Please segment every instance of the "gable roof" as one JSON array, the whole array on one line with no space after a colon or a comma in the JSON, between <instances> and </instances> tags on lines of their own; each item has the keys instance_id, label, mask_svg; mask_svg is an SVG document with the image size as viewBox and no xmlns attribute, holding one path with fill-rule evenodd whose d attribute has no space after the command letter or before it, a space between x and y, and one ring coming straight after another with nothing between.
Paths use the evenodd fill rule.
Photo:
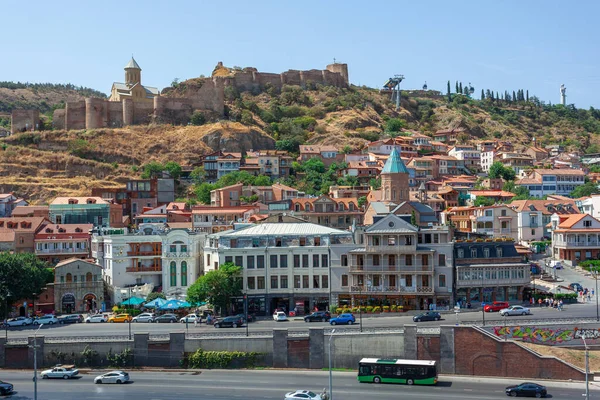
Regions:
<instances>
[{"instance_id":1,"label":"gable roof","mask_svg":"<svg viewBox=\"0 0 600 400\"><path fill-rule=\"evenodd\" d=\"M405 220L394 214L388 214L380 220L375 223L366 229L366 233L414 233L418 232L418 227L414 226L407 222Z\"/></svg>"},{"instance_id":2,"label":"gable roof","mask_svg":"<svg viewBox=\"0 0 600 400\"><path fill-rule=\"evenodd\" d=\"M562 220L558 226L559 229L566 229L571 228L577 223L581 220L588 216L592 218L594 218L588 214L573 214Z\"/></svg>"}]
</instances>

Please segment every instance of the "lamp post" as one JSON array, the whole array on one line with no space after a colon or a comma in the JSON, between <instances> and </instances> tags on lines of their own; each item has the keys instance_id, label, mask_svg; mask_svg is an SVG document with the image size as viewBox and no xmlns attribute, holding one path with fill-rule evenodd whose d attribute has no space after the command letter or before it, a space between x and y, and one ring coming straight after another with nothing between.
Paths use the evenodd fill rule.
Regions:
<instances>
[{"instance_id":1,"label":"lamp post","mask_svg":"<svg viewBox=\"0 0 600 400\"><path fill-rule=\"evenodd\" d=\"M8 323L7 325L8 317L8 299L11 295L10 291L7 288L6 292L5 305L4 314L6 323L5 324L5 337L7 343L8 341Z\"/></svg>"},{"instance_id":2,"label":"lamp post","mask_svg":"<svg viewBox=\"0 0 600 400\"><path fill-rule=\"evenodd\" d=\"M38 349L37 342L37 334L44 324L40 324L38 328L34 333L34 342L33 346L34 354L34 374L33 378L34 386L34 400L37 400L37 347Z\"/></svg>"},{"instance_id":3,"label":"lamp post","mask_svg":"<svg viewBox=\"0 0 600 400\"><path fill-rule=\"evenodd\" d=\"M483 326L485 326L485 305L483 305L482 308L482 313L483 319L482 323L483 321Z\"/></svg>"},{"instance_id":4,"label":"lamp post","mask_svg":"<svg viewBox=\"0 0 600 400\"><path fill-rule=\"evenodd\" d=\"M335 331L335 329L333 329L330 334L329 343L329 400L333 400L332 391L332 355L331 344L331 340Z\"/></svg>"},{"instance_id":5,"label":"lamp post","mask_svg":"<svg viewBox=\"0 0 600 400\"><path fill-rule=\"evenodd\" d=\"M359 286L359 294L360 298L359 303L359 320L360 332L364 331L363 330L362 321L362 288L363 287Z\"/></svg>"},{"instance_id":6,"label":"lamp post","mask_svg":"<svg viewBox=\"0 0 600 400\"><path fill-rule=\"evenodd\" d=\"M598 294L598 270L597 268L592 271L592 276L594 277L595 283L595 290L594 295L596 303L596 314L597 322L600 321L599 307Z\"/></svg>"},{"instance_id":7,"label":"lamp post","mask_svg":"<svg viewBox=\"0 0 600 400\"><path fill-rule=\"evenodd\" d=\"M504 336L504 340L507 341L507 334L508 336L507 329L507 313L506 313L503 315L504 319L504 330L505 334Z\"/></svg>"},{"instance_id":8,"label":"lamp post","mask_svg":"<svg viewBox=\"0 0 600 400\"><path fill-rule=\"evenodd\" d=\"M248 303L247 294L245 291L243 295L244 297L244 311L245 317L246 333L246 337L250 336L249 335L249 329L248 324L249 326L248 319Z\"/></svg>"},{"instance_id":9,"label":"lamp post","mask_svg":"<svg viewBox=\"0 0 600 400\"><path fill-rule=\"evenodd\" d=\"M585 338L585 331L584 333L581 337L584 343L585 349L585 366L586 388L585 395L584 395L586 400L589 400L589 351Z\"/></svg>"},{"instance_id":10,"label":"lamp post","mask_svg":"<svg viewBox=\"0 0 600 400\"><path fill-rule=\"evenodd\" d=\"M132 338L131 327L131 322L132 321L128 320L128 324L129 340L133 339ZM129 297L128 299L130 307L131 305L131 287L128 288L129 293Z\"/></svg>"}]
</instances>

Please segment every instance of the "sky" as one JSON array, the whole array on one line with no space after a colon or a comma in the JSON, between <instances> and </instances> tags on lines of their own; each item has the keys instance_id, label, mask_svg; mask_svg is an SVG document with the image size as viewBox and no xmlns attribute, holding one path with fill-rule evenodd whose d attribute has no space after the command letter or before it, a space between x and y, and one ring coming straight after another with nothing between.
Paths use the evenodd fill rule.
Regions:
<instances>
[{"instance_id":1,"label":"sky","mask_svg":"<svg viewBox=\"0 0 600 400\"><path fill-rule=\"evenodd\" d=\"M582 0L576 2L548 0L479 1L394 1L314 0L211 1L105 0L98 2L62 0L54 2L42 1L3 0L1 7L4 55L0 68L0 81L71 83L109 93L112 83L124 81L124 68L132 54L142 69L142 84L161 88L171 85L174 78L182 80L210 74L219 60L227 66L255 67L262 72L281 72L290 69L323 69L334 60L348 64L351 84L379 87L394 74L404 74L403 89L420 89L426 81L429 88L446 92L446 81L471 83L478 99L482 88L501 92L525 89L547 102L559 103L561 83L567 87L567 102L581 108L600 107L600 54L599 29L600 1Z\"/></svg>"}]
</instances>

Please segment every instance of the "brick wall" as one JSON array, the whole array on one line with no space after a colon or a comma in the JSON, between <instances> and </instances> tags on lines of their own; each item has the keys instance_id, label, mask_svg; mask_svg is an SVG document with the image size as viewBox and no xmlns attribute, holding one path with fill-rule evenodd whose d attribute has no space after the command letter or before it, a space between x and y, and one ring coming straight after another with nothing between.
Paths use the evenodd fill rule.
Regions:
<instances>
[{"instance_id":1,"label":"brick wall","mask_svg":"<svg viewBox=\"0 0 600 400\"><path fill-rule=\"evenodd\" d=\"M454 327L455 362L455 374L462 375L497 376L514 377L525 379L538 379L585 380L585 373L577 368L552 357L545 357L531 351L511 341L506 342L471 327Z\"/></svg>"},{"instance_id":2,"label":"brick wall","mask_svg":"<svg viewBox=\"0 0 600 400\"><path fill-rule=\"evenodd\" d=\"M53 129L57 130L61 130L65 129L65 114L66 110L64 109L56 109L53 114Z\"/></svg>"},{"instance_id":3,"label":"brick wall","mask_svg":"<svg viewBox=\"0 0 600 400\"><path fill-rule=\"evenodd\" d=\"M434 360L440 362L440 336L427 335L429 336L417 336L417 359L422 360Z\"/></svg>"},{"instance_id":4,"label":"brick wall","mask_svg":"<svg viewBox=\"0 0 600 400\"><path fill-rule=\"evenodd\" d=\"M65 129L69 130L74 129L85 129L86 125L86 108L85 101L81 101L67 102L65 110Z\"/></svg>"},{"instance_id":5,"label":"brick wall","mask_svg":"<svg viewBox=\"0 0 600 400\"><path fill-rule=\"evenodd\" d=\"M39 124L39 110L24 110L20 109L18 110L13 110L11 113L11 133L13 134L27 130L31 131L35 130L36 124Z\"/></svg>"}]
</instances>

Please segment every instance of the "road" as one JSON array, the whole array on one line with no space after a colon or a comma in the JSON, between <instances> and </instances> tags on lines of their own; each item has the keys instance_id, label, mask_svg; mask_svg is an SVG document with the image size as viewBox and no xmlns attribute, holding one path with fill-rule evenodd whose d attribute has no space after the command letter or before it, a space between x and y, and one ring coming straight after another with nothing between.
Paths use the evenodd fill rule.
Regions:
<instances>
[{"instance_id":1,"label":"road","mask_svg":"<svg viewBox=\"0 0 600 400\"><path fill-rule=\"evenodd\" d=\"M78 379L66 381L60 380L38 380L38 400L78 400L83 399L140 400L193 399L228 400L233 399L256 400L282 400L286 392L303 389L319 392L328 385L328 372L263 370L259 371L234 371L206 370L207 371L169 373L147 372L130 372L132 383L121 385L93 385L93 379L96 374L83 375ZM462 377L440 377L440 384L431 387L396 385L381 385L358 383L354 372L333 372L333 399L356 400L372 399L377 400L398 399L400 390L402 399L424 399L441 400L445 399L474 400L505 399L504 388L521 380L515 380ZM3 371L2 379L15 385L15 395L8 397L12 400L33 399L32 373ZM584 385L580 383L543 382L552 398L561 400L581 398L584 391ZM600 390L593 386L590 392L590 399L600 399Z\"/></svg>"},{"instance_id":2,"label":"road","mask_svg":"<svg viewBox=\"0 0 600 400\"><path fill-rule=\"evenodd\" d=\"M553 309L544 307L532 307L532 315L524 316L501 317L498 313L485 313L486 325L526 322L536 320L561 319L582 325L577 319L596 317L596 307L594 302L590 304L570 304L565 306L565 311L559 312ZM129 332L129 324L123 323L98 323L88 324L79 324L43 326L39 334L48 337L97 336L126 336ZM249 332L270 331L274 328L287 328L291 331L307 331L309 327L332 327L327 323L306 323L301 320L293 320L286 322L277 322L267 319L249 323ZM411 315L400 315L372 316L363 314L363 329L378 328L400 329L406 324L414 324ZM167 334L171 332L181 332L186 330L185 324L131 323L131 333ZM186 329L190 333L244 332L244 328L225 328L219 329L203 324L196 326L190 323ZM461 324L467 323L482 324L483 312L462 311L457 318ZM457 321L456 315L452 313L442 314L442 320L438 322L419 322L417 326L428 327L435 327L441 325L454 325ZM11 327L8 331L8 338L25 338L34 334L35 326L27 327ZM338 327L336 329L359 329L359 315L356 315L357 322L354 326ZM596 323L592 319L589 323Z\"/></svg>"}]
</instances>

